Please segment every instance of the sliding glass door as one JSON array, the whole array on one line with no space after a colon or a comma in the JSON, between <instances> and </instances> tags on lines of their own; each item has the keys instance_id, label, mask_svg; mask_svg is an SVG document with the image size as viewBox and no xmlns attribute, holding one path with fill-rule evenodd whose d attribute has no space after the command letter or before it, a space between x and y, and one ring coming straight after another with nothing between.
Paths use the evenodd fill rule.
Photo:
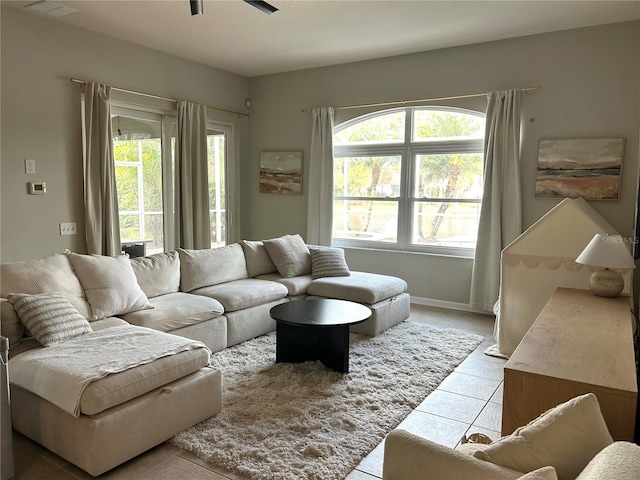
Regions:
<instances>
[{"instance_id":1,"label":"sliding glass door","mask_svg":"<svg viewBox=\"0 0 640 480\"><path fill-rule=\"evenodd\" d=\"M174 186L176 119L171 115L113 106L112 112L113 146L115 163L121 239L122 243L145 242L147 255L175 249L174 210ZM229 140L232 131L231 127L210 122L207 128L209 204L212 248L226 245L228 241L227 177Z\"/></svg>"},{"instance_id":2,"label":"sliding glass door","mask_svg":"<svg viewBox=\"0 0 640 480\"><path fill-rule=\"evenodd\" d=\"M166 121L161 115L118 108L112 108L113 147L115 164L120 226L121 243L145 242L147 254L165 251L165 216L163 182L164 165L170 164L170 156L162 139Z\"/></svg>"}]
</instances>

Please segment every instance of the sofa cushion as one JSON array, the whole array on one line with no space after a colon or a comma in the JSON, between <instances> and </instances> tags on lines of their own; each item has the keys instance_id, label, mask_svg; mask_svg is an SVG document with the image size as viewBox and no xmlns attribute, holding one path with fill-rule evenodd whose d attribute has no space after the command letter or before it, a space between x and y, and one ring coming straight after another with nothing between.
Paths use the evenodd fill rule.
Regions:
<instances>
[{"instance_id":1,"label":"sofa cushion","mask_svg":"<svg viewBox=\"0 0 640 480\"><path fill-rule=\"evenodd\" d=\"M294 235L286 235L282 237L263 241L263 244L281 276L286 277L294 277L311 273L311 259L309 250L299 233Z\"/></svg>"},{"instance_id":2,"label":"sofa cushion","mask_svg":"<svg viewBox=\"0 0 640 480\"><path fill-rule=\"evenodd\" d=\"M323 247L312 247L310 251L312 270L312 277L315 278L345 276L350 276L349 268L345 260L344 250L339 248Z\"/></svg>"},{"instance_id":3,"label":"sofa cushion","mask_svg":"<svg viewBox=\"0 0 640 480\"><path fill-rule=\"evenodd\" d=\"M604 448L593 458L579 475L576 480L600 480L604 479L613 480L640 479L640 446L633 443L621 441L617 441Z\"/></svg>"},{"instance_id":4,"label":"sofa cushion","mask_svg":"<svg viewBox=\"0 0 640 480\"><path fill-rule=\"evenodd\" d=\"M115 406L125 403L157 388L175 381L208 365L210 360L208 350L201 348L184 351L159 358L151 362L117 373L107 375L89 384L83 393L80 400L80 413L87 415L94 415Z\"/></svg>"},{"instance_id":5,"label":"sofa cushion","mask_svg":"<svg viewBox=\"0 0 640 480\"><path fill-rule=\"evenodd\" d=\"M122 315L123 320L134 325L151 328L165 332L170 332L176 329L195 324L220 316L223 312L223 306L215 299L182 292L178 292L150 298L150 303L155 307L151 310L143 310Z\"/></svg>"},{"instance_id":6,"label":"sofa cushion","mask_svg":"<svg viewBox=\"0 0 640 480\"><path fill-rule=\"evenodd\" d=\"M62 294L55 292L30 295L31 294L10 294L8 299L12 304L20 319L36 340L45 347L61 343L76 337L92 332L90 324Z\"/></svg>"},{"instance_id":7,"label":"sofa cushion","mask_svg":"<svg viewBox=\"0 0 640 480\"><path fill-rule=\"evenodd\" d=\"M124 255L114 257L98 255L83 255L69 252L69 258L84 290L91 309L93 320L114 316L149 308L153 308L146 296L139 286L128 257Z\"/></svg>"},{"instance_id":8,"label":"sofa cushion","mask_svg":"<svg viewBox=\"0 0 640 480\"><path fill-rule=\"evenodd\" d=\"M91 318L91 309L79 280L74 271L67 255L61 254L54 254L41 259L5 264L0 265L0 296L7 299L9 293L22 293L33 294L53 292L58 292L65 296L85 318Z\"/></svg>"},{"instance_id":9,"label":"sofa cushion","mask_svg":"<svg viewBox=\"0 0 640 480\"><path fill-rule=\"evenodd\" d=\"M91 328L95 332L108 328L124 325L128 323L121 318L115 317L107 317L107 318L94 321L90 322Z\"/></svg>"},{"instance_id":10,"label":"sofa cushion","mask_svg":"<svg viewBox=\"0 0 640 480\"><path fill-rule=\"evenodd\" d=\"M276 267L264 246L262 241L256 241L242 240L241 244L244 252L246 261L248 276L253 277L264 274L268 274L277 271Z\"/></svg>"},{"instance_id":11,"label":"sofa cushion","mask_svg":"<svg viewBox=\"0 0 640 480\"><path fill-rule=\"evenodd\" d=\"M150 298L171 293L178 292L180 287L180 262L179 255L177 251L159 253L145 257L139 257L130 259L131 264L138 283L144 293Z\"/></svg>"},{"instance_id":12,"label":"sofa cushion","mask_svg":"<svg viewBox=\"0 0 640 480\"><path fill-rule=\"evenodd\" d=\"M275 282L256 279L244 279L240 280L194 290L190 293L215 298L223 305L225 312L230 312L260 305L286 297L288 292L285 286Z\"/></svg>"},{"instance_id":13,"label":"sofa cushion","mask_svg":"<svg viewBox=\"0 0 640 480\"><path fill-rule=\"evenodd\" d=\"M358 272L352 271L350 276L346 277L326 277L313 280L306 290L310 294L324 297L348 300L368 304L372 304L402 293L407 290L407 285L405 281L397 277L363 272Z\"/></svg>"},{"instance_id":14,"label":"sofa cushion","mask_svg":"<svg viewBox=\"0 0 640 480\"><path fill-rule=\"evenodd\" d=\"M242 247L238 244L232 244L220 248L196 250L178 249L180 257L181 279L180 289L184 292L190 292L195 289L241 279L248 278L245 256Z\"/></svg>"},{"instance_id":15,"label":"sofa cushion","mask_svg":"<svg viewBox=\"0 0 640 480\"><path fill-rule=\"evenodd\" d=\"M256 277L256 279L265 280L281 283L283 285L287 288L289 296L305 295L307 291L307 286L311 283L313 279L311 275L304 275L286 278L277 273L270 274L266 274Z\"/></svg>"},{"instance_id":16,"label":"sofa cushion","mask_svg":"<svg viewBox=\"0 0 640 480\"><path fill-rule=\"evenodd\" d=\"M493 443L487 448L475 453L474 457L526 473L548 465L555 467L559 480L575 479L595 455L613 442L601 413L597 398L592 392L572 399L546 412L526 426L516 429L513 433Z\"/></svg>"}]
</instances>

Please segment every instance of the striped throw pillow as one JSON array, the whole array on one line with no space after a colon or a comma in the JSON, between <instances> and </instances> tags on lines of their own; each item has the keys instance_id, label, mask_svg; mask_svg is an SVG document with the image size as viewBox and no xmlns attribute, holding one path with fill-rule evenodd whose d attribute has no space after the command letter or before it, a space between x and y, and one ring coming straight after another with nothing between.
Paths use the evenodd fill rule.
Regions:
<instances>
[{"instance_id":1,"label":"striped throw pillow","mask_svg":"<svg viewBox=\"0 0 640 480\"><path fill-rule=\"evenodd\" d=\"M324 247L314 247L310 249L312 269L312 276L314 279L324 277L350 276L350 272L344 256L344 251L338 248Z\"/></svg>"},{"instance_id":2,"label":"striped throw pillow","mask_svg":"<svg viewBox=\"0 0 640 480\"><path fill-rule=\"evenodd\" d=\"M8 299L12 304L21 321L39 343L45 346L55 345L92 331L90 324L64 296L57 292L38 294L9 294Z\"/></svg>"}]
</instances>

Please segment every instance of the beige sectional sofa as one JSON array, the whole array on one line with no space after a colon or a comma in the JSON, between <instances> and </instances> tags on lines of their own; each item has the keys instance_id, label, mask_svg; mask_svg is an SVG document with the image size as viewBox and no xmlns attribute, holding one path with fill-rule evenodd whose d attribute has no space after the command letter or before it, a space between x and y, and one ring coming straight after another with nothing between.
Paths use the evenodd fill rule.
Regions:
<instances>
[{"instance_id":1,"label":"beige sectional sofa","mask_svg":"<svg viewBox=\"0 0 640 480\"><path fill-rule=\"evenodd\" d=\"M244 241L216 249L192 250L183 249L134 259L65 253L1 266L0 295L1 333L10 340L10 376L14 428L95 476L100 474L220 411L222 407L222 372L212 368L208 361L210 353L275 330L276 324L268 312L277 304L309 298L339 298L363 303L372 309L372 318L353 329L372 336L409 317L409 298L405 281L395 277L348 270L342 250L306 245L298 234L283 237L261 241ZM78 402L77 415L73 415L42 395L23 378L12 378L11 371L23 372L30 367L22 364L28 356L64 348L80 347L90 337L79 336L63 338L59 343L45 348L24 327L24 309L17 313L13 307L19 294L38 301L45 296L51 302L52 291L61 294L75 325L106 337L122 330L137 332L141 326L160 344L172 344L178 335L181 351L112 372L93 381Z\"/></svg>"}]
</instances>

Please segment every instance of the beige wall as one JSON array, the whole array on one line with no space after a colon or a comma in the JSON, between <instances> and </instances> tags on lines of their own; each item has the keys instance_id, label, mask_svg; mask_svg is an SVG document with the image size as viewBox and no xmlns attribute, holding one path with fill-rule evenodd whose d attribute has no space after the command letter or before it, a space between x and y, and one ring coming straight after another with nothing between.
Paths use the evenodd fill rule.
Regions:
<instances>
[{"instance_id":1,"label":"beige wall","mask_svg":"<svg viewBox=\"0 0 640 480\"><path fill-rule=\"evenodd\" d=\"M558 202L533 198L537 142L542 137L621 135L626 138L621 200L610 202L590 202L624 236L632 233L638 170L640 22L627 23L548 34L249 79L80 29L64 26L57 21L2 7L1 80L2 109L0 225L0 261L5 262L39 257L66 249L84 252L79 87L68 80L72 76L173 98L180 98L240 110L247 95L253 100L250 120L237 119L241 169L241 231L244 238L266 238L297 231L305 236L311 115L300 111L308 107L409 99L540 85L544 90L526 95L523 107L523 187L525 228L544 214ZM472 261L464 259L392 252L372 253L365 250L348 250L347 255L351 268L399 275L407 280L413 297L453 305L468 303ZM304 150L305 160L305 194L298 196L258 194L258 155L261 150ZM47 181L48 194L42 196L27 195L28 181ZM78 236L59 236L58 222L78 222ZM486 104L482 98L448 103L482 111ZM24 158L37 160L37 176L24 175ZM367 111L337 111L338 123Z\"/></svg>"},{"instance_id":2,"label":"beige wall","mask_svg":"<svg viewBox=\"0 0 640 480\"><path fill-rule=\"evenodd\" d=\"M625 136L626 144L620 200L590 202L623 236L632 235L638 171L638 139L640 111L640 22L632 22L553 33L336 66L250 78L250 93L253 104L250 121L251 142L242 191L243 204L252 208L244 214L242 228L245 237L264 238L291 232L306 233L306 196L283 196L258 193L258 154L264 150L303 150L305 155L305 187L309 182L308 173L311 115L300 111L306 107L367 103L443 96L539 85L542 91L529 93L524 99L522 132L523 216L526 228L557 204L557 200L534 198L534 182L539 138L548 137ZM408 281L410 293L417 298L431 299L443 303L464 304L468 302L472 260L426 255L349 250L346 255L351 268L399 275ZM487 102L483 98L447 103L483 111ZM341 110L336 112L337 123L367 111Z\"/></svg>"},{"instance_id":3,"label":"beige wall","mask_svg":"<svg viewBox=\"0 0 640 480\"><path fill-rule=\"evenodd\" d=\"M3 5L1 22L1 116L2 136L1 140L0 261L5 262L37 258L66 249L85 252L80 110L80 86L69 81L71 77L102 82L122 88L173 98L179 98L235 110L244 110L244 101L248 94L248 82L246 78L81 29L67 26L42 16L23 13ZM236 123L239 147L248 144L247 120L233 115L223 119ZM42 196L27 195L27 184L31 181L44 181L47 185L47 194ZM74 236L59 236L59 222L77 222L78 234ZM25 175L24 162L25 158L37 160L37 175Z\"/></svg>"}]
</instances>

